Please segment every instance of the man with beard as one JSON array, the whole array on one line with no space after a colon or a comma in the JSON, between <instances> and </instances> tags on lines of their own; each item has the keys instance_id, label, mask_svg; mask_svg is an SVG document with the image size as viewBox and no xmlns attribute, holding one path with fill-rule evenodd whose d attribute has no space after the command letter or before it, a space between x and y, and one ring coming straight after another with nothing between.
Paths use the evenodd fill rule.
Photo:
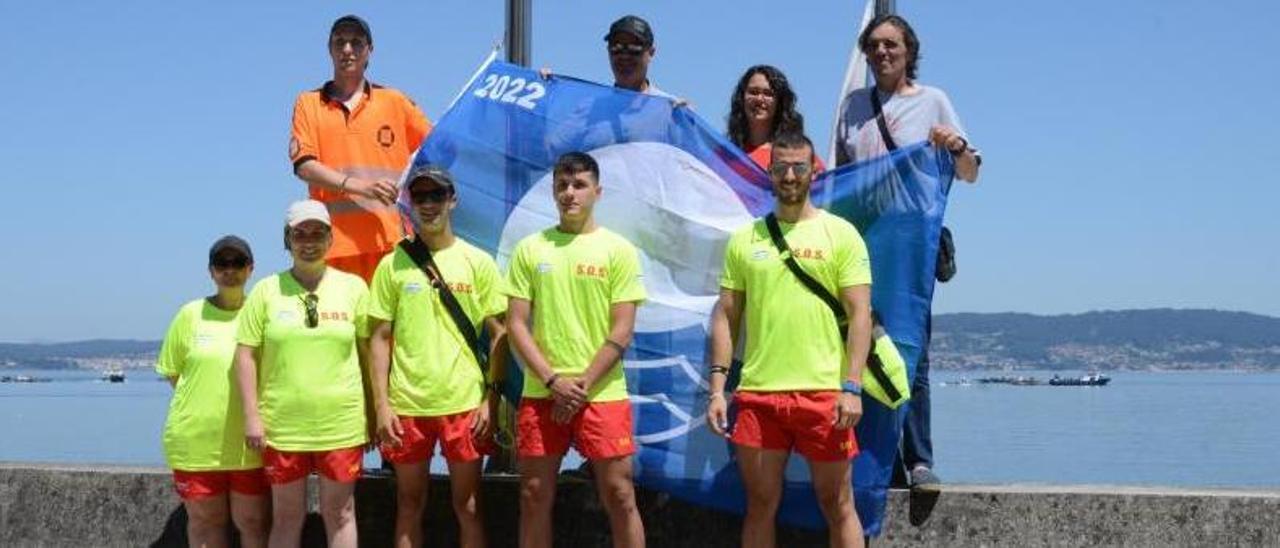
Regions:
<instances>
[{"instance_id":1,"label":"man with beard","mask_svg":"<svg viewBox=\"0 0 1280 548\"><path fill-rule=\"evenodd\" d=\"M720 436L728 434L735 445L748 505L742 532L742 546L774 546L775 515L781 499L785 466L792 450L806 458L819 506L828 525L831 546L862 546L864 535L853 505L851 461L858 451L853 429L862 415L860 378L871 345L870 265L864 242L853 225L814 206L809 199L814 167L813 145L803 134L788 132L774 137L769 171L776 200L773 213L734 233L726 247L719 301L713 312L708 427ZM747 335L740 381L735 395L736 418L730 430L725 384L744 313ZM846 336L828 304L801 281L786 262L790 257L830 295L836 295L850 323ZM769 224L774 223L786 250L774 241Z\"/></svg>"}]
</instances>

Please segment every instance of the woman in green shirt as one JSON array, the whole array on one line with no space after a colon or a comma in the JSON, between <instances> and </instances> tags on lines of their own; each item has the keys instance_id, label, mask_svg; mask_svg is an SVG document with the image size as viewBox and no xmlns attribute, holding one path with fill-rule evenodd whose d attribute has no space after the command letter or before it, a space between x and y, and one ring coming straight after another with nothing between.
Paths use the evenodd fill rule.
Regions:
<instances>
[{"instance_id":1,"label":"woman in green shirt","mask_svg":"<svg viewBox=\"0 0 1280 548\"><path fill-rule=\"evenodd\" d=\"M227 519L235 523L243 547L266 546L268 518L268 487L259 453L246 445L239 393L231 387L239 312L245 299L245 284L252 272L253 258L248 243L235 236L225 236L214 243L209 252L209 272L218 292L214 295L189 302L179 310L169 328L157 360L157 372L166 377L175 388L163 434L164 451L188 516L188 538L190 546L227 546Z\"/></svg>"},{"instance_id":2,"label":"woman in green shirt","mask_svg":"<svg viewBox=\"0 0 1280 548\"><path fill-rule=\"evenodd\" d=\"M369 440L362 355L367 341L365 313L368 288L358 276L327 266L325 260L334 238L326 205L312 199L292 203L286 216L285 241L292 258L291 268L258 281L246 300L237 333L236 372L243 403L246 439L250 447L261 449L266 475L272 491L273 520L269 539L272 546L298 546L306 511L306 477L314 471L320 478L319 504L330 547L356 547L354 486L361 473L363 451Z\"/></svg>"}]
</instances>

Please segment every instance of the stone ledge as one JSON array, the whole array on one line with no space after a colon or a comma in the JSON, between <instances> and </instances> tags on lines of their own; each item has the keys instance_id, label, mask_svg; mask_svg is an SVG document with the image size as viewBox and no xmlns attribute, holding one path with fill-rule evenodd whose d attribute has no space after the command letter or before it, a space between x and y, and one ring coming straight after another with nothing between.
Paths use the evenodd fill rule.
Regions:
<instances>
[{"instance_id":1,"label":"stone ledge","mask_svg":"<svg viewBox=\"0 0 1280 548\"><path fill-rule=\"evenodd\" d=\"M955 485L929 496L891 492L886 529L874 546L1043 546L1047 545L1162 546L1280 546L1280 491L1094 486L1009 485ZM154 468L55 464L0 463L0 546L184 546L185 517L166 470ZM699 507L641 489L638 498L651 546L737 546L740 517ZM562 480L555 517L558 546L603 546L608 544L607 521L590 485L578 480ZM362 478L356 492L362 546L389 545L394 507L394 481L387 477ZM492 546L515 545L518 487L511 477L486 477L482 499ZM429 546L455 546L456 528L449 505L447 479L433 481L427 513ZM781 528L779 546L825 545L824 532ZM323 529L314 515L305 529L306 545L322 545Z\"/></svg>"}]
</instances>

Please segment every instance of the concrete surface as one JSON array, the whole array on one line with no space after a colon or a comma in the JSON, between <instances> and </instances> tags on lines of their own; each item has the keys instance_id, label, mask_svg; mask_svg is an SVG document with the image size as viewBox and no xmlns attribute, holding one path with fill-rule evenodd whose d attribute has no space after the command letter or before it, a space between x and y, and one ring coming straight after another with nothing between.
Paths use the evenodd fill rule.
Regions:
<instances>
[{"instance_id":1,"label":"concrete surface","mask_svg":"<svg viewBox=\"0 0 1280 548\"><path fill-rule=\"evenodd\" d=\"M957 485L933 494L891 493L886 529L872 546L1280 546L1280 491L1192 490L1096 486L1003 486ZM0 546L185 546L185 518L167 470L85 465L67 466L0 462ZM737 546L741 521L737 516L682 503L658 493L641 491L638 498L650 546ZM557 546L608 546L608 523L589 483L567 479L561 483L556 512ZM394 479L379 477L362 478L356 493L362 546L387 546L390 540L394 505ZM518 489L513 478L487 478L482 500L492 546L515 545ZM448 500L448 482L437 478L431 489L426 535L430 546L456 546L456 530ZM779 529L778 546L825 546L823 531ZM304 534L306 546L323 546L323 530L317 516L311 516Z\"/></svg>"}]
</instances>

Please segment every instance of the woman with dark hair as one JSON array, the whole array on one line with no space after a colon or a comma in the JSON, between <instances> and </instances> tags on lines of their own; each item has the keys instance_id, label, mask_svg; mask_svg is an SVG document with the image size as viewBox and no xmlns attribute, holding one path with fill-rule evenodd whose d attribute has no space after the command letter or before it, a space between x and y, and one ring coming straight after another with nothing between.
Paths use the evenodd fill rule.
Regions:
<instances>
[{"instance_id":1,"label":"woman with dark hair","mask_svg":"<svg viewBox=\"0 0 1280 548\"><path fill-rule=\"evenodd\" d=\"M214 243L209 251L208 271L217 291L213 295L188 302L176 314L165 337L157 359L156 370L175 387L163 433L165 459L173 470L174 484L186 510L189 546L227 546L227 521L231 521L239 532L241 547L266 547L269 518L269 489L259 454L245 442L239 394L232 386L232 368L239 314L245 299L245 285L253 270L253 257L248 243L235 236L225 236Z\"/></svg>"},{"instance_id":2,"label":"woman with dark hair","mask_svg":"<svg viewBox=\"0 0 1280 548\"><path fill-rule=\"evenodd\" d=\"M739 81L731 98L731 109L727 120L729 139L747 153L761 168L768 169L771 157L770 143L775 135L786 132L804 133L804 116L796 110L797 98L786 77L778 68L768 65L756 65L747 69ZM825 166L815 157L816 171L822 171Z\"/></svg>"}]
</instances>

